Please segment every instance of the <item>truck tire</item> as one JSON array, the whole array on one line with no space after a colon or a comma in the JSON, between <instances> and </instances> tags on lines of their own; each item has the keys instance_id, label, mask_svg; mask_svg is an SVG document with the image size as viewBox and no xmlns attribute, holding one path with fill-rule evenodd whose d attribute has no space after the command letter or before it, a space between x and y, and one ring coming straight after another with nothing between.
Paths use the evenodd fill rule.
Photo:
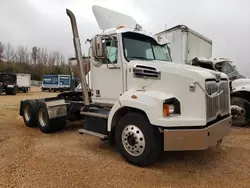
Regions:
<instances>
[{"instance_id":1,"label":"truck tire","mask_svg":"<svg viewBox=\"0 0 250 188\"><path fill-rule=\"evenodd\" d=\"M23 107L22 105L23 111L23 118L24 122L27 127L36 127L37 125L37 117L36 113L37 111L37 102L34 100L26 100L24 101L23 102Z\"/></svg>"},{"instance_id":2,"label":"truck tire","mask_svg":"<svg viewBox=\"0 0 250 188\"><path fill-rule=\"evenodd\" d=\"M28 89L29 88L23 88L23 93L27 93Z\"/></svg>"},{"instance_id":3,"label":"truck tire","mask_svg":"<svg viewBox=\"0 0 250 188\"><path fill-rule=\"evenodd\" d=\"M12 95L16 95L17 93L17 88L14 87L11 93Z\"/></svg>"},{"instance_id":4,"label":"truck tire","mask_svg":"<svg viewBox=\"0 0 250 188\"><path fill-rule=\"evenodd\" d=\"M116 144L123 158L128 162L134 165L139 166L147 166L153 164L159 157L161 153L162 149L162 136L157 128L151 125L147 118L141 113L134 112L136 113L129 113L124 116L119 122L116 128L115 133L115 138Z\"/></svg>"},{"instance_id":5,"label":"truck tire","mask_svg":"<svg viewBox=\"0 0 250 188\"><path fill-rule=\"evenodd\" d=\"M41 131L46 134L51 133L62 130L65 127L66 123L66 116L64 117L57 118L53 119L49 119L49 115L45 103L41 102L39 102L37 112L37 120L38 126L39 126Z\"/></svg>"},{"instance_id":6,"label":"truck tire","mask_svg":"<svg viewBox=\"0 0 250 188\"><path fill-rule=\"evenodd\" d=\"M248 100L241 97L233 96L231 99L231 105L235 105L240 107L242 110L243 111L239 113L238 116L234 116L233 114L232 122L232 126L237 127L243 127L250 124L250 102Z\"/></svg>"},{"instance_id":7,"label":"truck tire","mask_svg":"<svg viewBox=\"0 0 250 188\"><path fill-rule=\"evenodd\" d=\"M17 88L16 87L9 89L8 87L5 92L7 96L8 95L16 95L17 91Z\"/></svg>"}]
</instances>

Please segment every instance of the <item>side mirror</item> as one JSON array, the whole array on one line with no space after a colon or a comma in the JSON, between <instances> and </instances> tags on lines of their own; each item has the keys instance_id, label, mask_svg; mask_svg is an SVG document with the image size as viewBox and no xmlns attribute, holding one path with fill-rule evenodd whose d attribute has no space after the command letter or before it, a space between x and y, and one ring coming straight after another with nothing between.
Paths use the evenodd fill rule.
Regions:
<instances>
[{"instance_id":1,"label":"side mirror","mask_svg":"<svg viewBox=\"0 0 250 188\"><path fill-rule=\"evenodd\" d=\"M106 51L105 48L106 50L106 45L104 36L98 36L98 35L94 37L91 41L92 51L93 57L97 58L98 59L102 59L107 57Z\"/></svg>"}]
</instances>

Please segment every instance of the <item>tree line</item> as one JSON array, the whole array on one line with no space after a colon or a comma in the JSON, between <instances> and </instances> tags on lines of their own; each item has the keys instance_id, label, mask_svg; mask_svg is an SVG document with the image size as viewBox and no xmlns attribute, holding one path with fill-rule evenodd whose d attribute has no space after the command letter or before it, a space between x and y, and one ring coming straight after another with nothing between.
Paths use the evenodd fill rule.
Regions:
<instances>
[{"instance_id":1,"label":"tree line","mask_svg":"<svg viewBox=\"0 0 250 188\"><path fill-rule=\"evenodd\" d=\"M0 72L22 73L26 73L31 74L31 80L42 80L43 75L50 74L70 74L70 68L64 56L60 53L56 51L48 52L46 48L42 48L35 46L30 49L24 46L20 45L14 47L11 43L4 44L0 42Z\"/></svg>"}]
</instances>

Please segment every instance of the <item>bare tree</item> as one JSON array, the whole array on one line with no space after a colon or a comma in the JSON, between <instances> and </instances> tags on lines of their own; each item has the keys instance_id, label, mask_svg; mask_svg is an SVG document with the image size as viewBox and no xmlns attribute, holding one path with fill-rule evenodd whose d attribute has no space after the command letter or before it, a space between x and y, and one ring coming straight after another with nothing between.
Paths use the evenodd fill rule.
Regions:
<instances>
[{"instance_id":1,"label":"bare tree","mask_svg":"<svg viewBox=\"0 0 250 188\"><path fill-rule=\"evenodd\" d=\"M38 58L38 63L43 65L47 65L49 60L49 56L46 48L42 48L41 50L40 48L40 54Z\"/></svg>"},{"instance_id":2,"label":"bare tree","mask_svg":"<svg viewBox=\"0 0 250 188\"><path fill-rule=\"evenodd\" d=\"M48 61L49 65L50 66L54 66L56 61L56 57L54 52L51 52L49 55L49 63Z\"/></svg>"},{"instance_id":3,"label":"bare tree","mask_svg":"<svg viewBox=\"0 0 250 188\"><path fill-rule=\"evenodd\" d=\"M58 52L54 52L55 58L55 64L56 66L60 66L60 53Z\"/></svg>"},{"instance_id":4,"label":"bare tree","mask_svg":"<svg viewBox=\"0 0 250 188\"><path fill-rule=\"evenodd\" d=\"M16 58L17 62L20 63L24 63L29 64L30 56L29 51L28 53L28 48L20 45L17 47Z\"/></svg>"},{"instance_id":5,"label":"bare tree","mask_svg":"<svg viewBox=\"0 0 250 188\"><path fill-rule=\"evenodd\" d=\"M65 58L61 53L60 58L60 64L62 67L65 66Z\"/></svg>"},{"instance_id":6,"label":"bare tree","mask_svg":"<svg viewBox=\"0 0 250 188\"><path fill-rule=\"evenodd\" d=\"M38 61L40 49L35 46L33 47L32 48L31 57L33 61L34 65L38 64L37 63L37 59Z\"/></svg>"},{"instance_id":7,"label":"bare tree","mask_svg":"<svg viewBox=\"0 0 250 188\"><path fill-rule=\"evenodd\" d=\"M6 44L4 50L5 48L4 53L5 51L4 56L7 62L13 62L15 58L15 51L13 46L9 43Z\"/></svg>"},{"instance_id":8,"label":"bare tree","mask_svg":"<svg viewBox=\"0 0 250 188\"><path fill-rule=\"evenodd\" d=\"M4 46L0 41L0 59L4 57Z\"/></svg>"}]
</instances>

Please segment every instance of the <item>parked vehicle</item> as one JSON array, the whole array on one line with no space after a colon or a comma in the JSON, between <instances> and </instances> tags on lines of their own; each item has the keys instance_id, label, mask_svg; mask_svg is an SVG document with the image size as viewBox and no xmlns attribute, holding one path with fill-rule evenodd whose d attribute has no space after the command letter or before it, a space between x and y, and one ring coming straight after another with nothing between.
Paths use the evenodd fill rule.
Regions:
<instances>
[{"instance_id":1,"label":"parked vehicle","mask_svg":"<svg viewBox=\"0 0 250 188\"><path fill-rule=\"evenodd\" d=\"M184 25L179 25L174 27L156 34L155 36L158 40L160 42L167 45L172 57L173 61L178 63L194 65L208 69L225 73L229 77L230 81L231 100L231 104L233 121L233 126L238 126L242 127L250 124L250 79L243 76L239 73L232 61L226 58L218 58L212 57L212 40L211 40L197 32Z\"/></svg>"},{"instance_id":2,"label":"parked vehicle","mask_svg":"<svg viewBox=\"0 0 250 188\"><path fill-rule=\"evenodd\" d=\"M191 150L203 150L221 143L224 137L230 133L231 127L229 84L228 76L223 73L212 71L197 67L196 68L186 65L180 65L170 62L170 57L164 46L159 44L153 36L143 31L133 18L117 12L98 6L93 6L93 13L102 32L96 35L90 40L90 44L91 84L87 84L83 63L80 41L74 14L67 8L67 13L71 21L76 58L81 71L82 92L64 92L52 98L22 100L20 106L20 114L28 127L39 126L43 133L55 132L64 128L67 119L75 118L84 121L83 128L79 130L79 134L88 134L98 137L102 140L108 140L110 144L116 144L123 158L131 164L142 166L150 165L158 159L162 151ZM214 100L221 102L217 107L213 105ZM221 85L218 91L216 79Z\"/></svg>"},{"instance_id":3,"label":"parked vehicle","mask_svg":"<svg viewBox=\"0 0 250 188\"><path fill-rule=\"evenodd\" d=\"M167 44L170 50L172 61L176 63L187 64L192 64L192 60L196 57L212 57L212 40L184 25L178 25L176 26L171 28L167 30L160 32L155 35L160 43Z\"/></svg>"},{"instance_id":4,"label":"parked vehicle","mask_svg":"<svg viewBox=\"0 0 250 188\"><path fill-rule=\"evenodd\" d=\"M62 92L65 91L69 91L76 88L79 83L79 79L74 79L69 75L44 75L43 80L43 82L41 88L42 91L48 90L49 92L54 91L54 92L58 91Z\"/></svg>"},{"instance_id":5,"label":"parked vehicle","mask_svg":"<svg viewBox=\"0 0 250 188\"><path fill-rule=\"evenodd\" d=\"M233 118L233 126L242 127L249 125L250 125L250 79L240 74L239 72L232 61L226 58L195 58L191 61L193 65L221 72L227 74L230 80L231 101Z\"/></svg>"},{"instance_id":6,"label":"parked vehicle","mask_svg":"<svg viewBox=\"0 0 250 188\"><path fill-rule=\"evenodd\" d=\"M0 73L0 93L4 92L8 95L16 95L17 92L21 91L25 93L29 91L30 89L30 78L31 78L30 74L16 73Z\"/></svg>"},{"instance_id":7,"label":"parked vehicle","mask_svg":"<svg viewBox=\"0 0 250 188\"><path fill-rule=\"evenodd\" d=\"M21 91L25 93L29 91L31 86L31 76L30 74L16 73L16 77L17 81L18 91Z\"/></svg>"}]
</instances>

